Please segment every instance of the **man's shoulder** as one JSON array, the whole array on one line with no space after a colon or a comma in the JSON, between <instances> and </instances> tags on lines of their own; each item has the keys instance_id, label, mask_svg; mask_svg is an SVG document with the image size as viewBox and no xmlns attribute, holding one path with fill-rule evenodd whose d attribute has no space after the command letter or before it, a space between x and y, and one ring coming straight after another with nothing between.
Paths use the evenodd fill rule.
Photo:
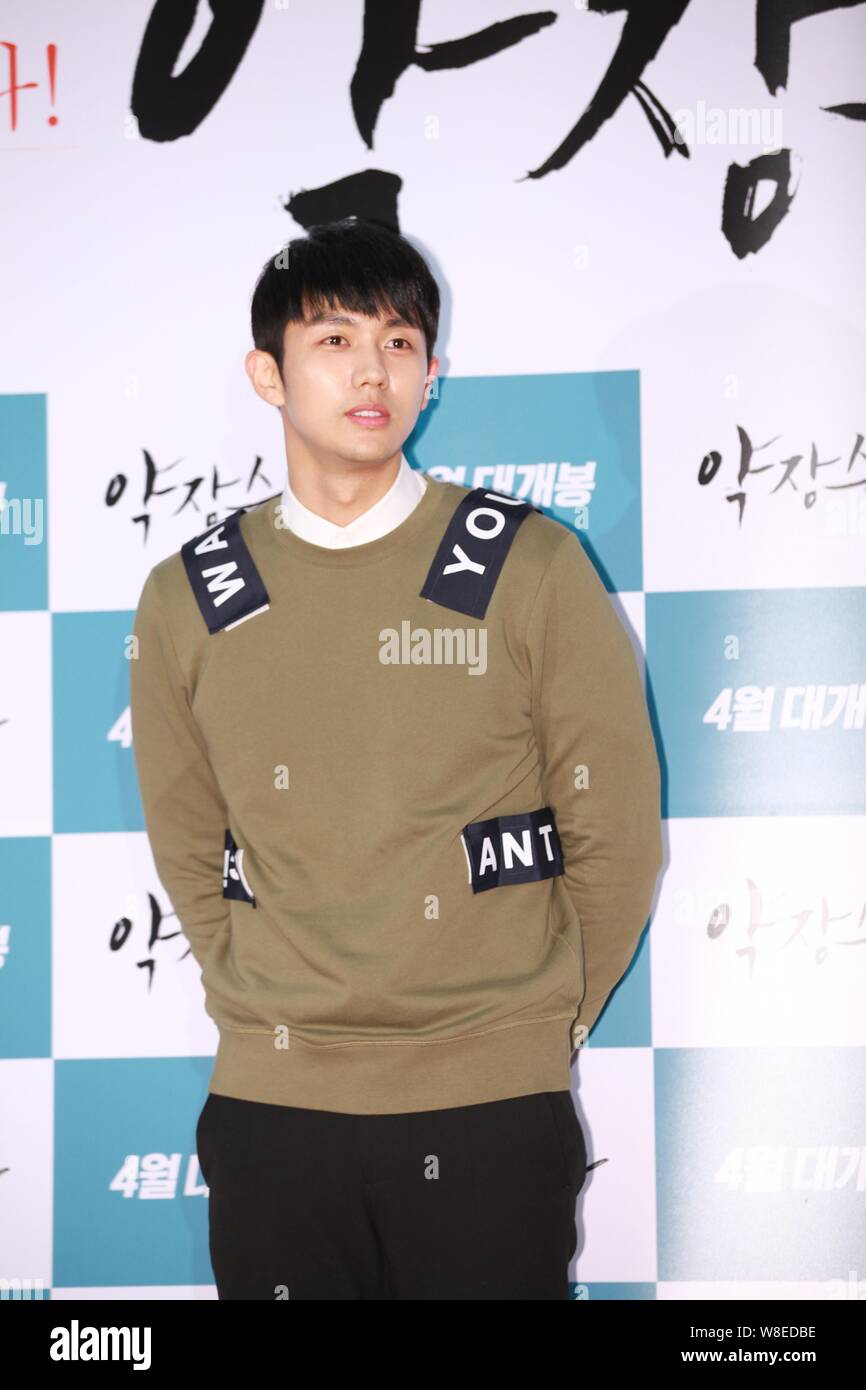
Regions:
<instances>
[{"instance_id":1,"label":"man's shoulder","mask_svg":"<svg viewBox=\"0 0 866 1390\"><path fill-rule=\"evenodd\" d=\"M536 508L528 516L524 527L526 547L536 561L542 563L546 568L563 546L578 543L575 532L557 519L549 516Z\"/></svg>"},{"instance_id":2,"label":"man's shoulder","mask_svg":"<svg viewBox=\"0 0 866 1390\"><path fill-rule=\"evenodd\" d=\"M238 514L241 531L245 535L268 524L272 525L279 509L282 497L282 490L258 502L241 509Z\"/></svg>"},{"instance_id":3,"label":"man's shoulder","mask_svg":"<svg viewBox=\"0 0 866 1390\"><path fill-rule=\"evenodd\" d=\"M524 510L518 533L521 545L515 548L515 555L520 554L522 562L547 564L568 535L574 535L565 525L541 511L531 499L490 486L470 486L447 480L437 480L425 475L438 488L447 489L453 502L453 508L448 512L446 525L452 519L458 507L465 502L467 513L488 507L492 513L502 509L502 501L509 507ZM483 532L489 524L479 520L478 529ZM473 496L476 504L470 509L466 500Z\"/></svg>"},{"instance_id":4,"label":"man's shoulder","mask_svg":"<svg viewBox=\"0 0 866 1390\"><path fill-rule=\"evenodd\" d=\"M280 493L258 503L232 512L201 527L175 550L153 565L146 576L139 601L141 610L155 604L161 619L174 631L190 637L207 636L207 628L202 626L202 593L208 586L200 572L226 565L225 586L232 590L245 587L257 595L255 602L264 601L258 591L263 588L257 565L262 560L258 536L262 527L271 524L271 510L279 501Z\"/></svg>"},{"instance_id":5,"label":"man's shoulder","mask_svg":"<svg viewBox=\"0 0 866 1390\"><path fill-rule=\"evenodd\" d=\"M279 505L281 493L277 493L256 503L238 509L201 527L173 552L154 565L151 572L158 576L158 583L170 583L183 577L187 574L188 557L202 547L199 553L218 552L217 542L238 534L247 545L264 526L272 522L275 507Z\"/></svg>"},{"instance_id":6,"label":"man's shoulder","mask_svg":"<svg viewBox=\"0 0 866 1390\"><path fill-rule=\"evenodd\" d=\"M422 596L478 618L485 617L495 592L501 617L519 626L525 619L527 605L531 605L554 558L573 534L560 522L544 514L531 499L490 486L469 487L462 484L439 484L449 489L453 505L442 508L439 515L444 515L435 555L422 591Z\"/></svg>"}]
</instances>

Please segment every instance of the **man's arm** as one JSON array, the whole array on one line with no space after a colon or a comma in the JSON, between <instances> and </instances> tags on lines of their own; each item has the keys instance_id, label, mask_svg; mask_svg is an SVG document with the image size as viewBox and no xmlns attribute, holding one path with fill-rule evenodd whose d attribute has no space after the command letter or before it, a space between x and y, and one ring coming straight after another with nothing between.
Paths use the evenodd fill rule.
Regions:
<instances>
[{"instance_id":1,"label":"man's arm","mask_svg":"<svg viewBox=\"0 0 866 1390\"><path fill-rule=\"evenodd\" d=\"M130 704L134 751L146 828L156 869L199 965L203 966L206 950L221 926L230 924L230 902L222 896L225 831L229 826L227 809L209 762L205 742L192 713L156 580L151 570L141 592L133 629L138 640L138 654L130 663Z\"/></svg>"},{"instance_id":2,"label":"man's arm","mask_svg":"<svg viewBox=\"0 0 866 1390\"><path fill-rule=\"evenodd\" d=\"M577 1022L590 1029L631 961L648 917L657 876L663 862L659 765L638 664L629 638L594 567L574 534L568 533L555 552L536 596L528 634L532 674L533 719L541 757L545 802L552 808L563 848L566 887L580 919L587 985ZM585 767L583 787L575 770Z\"/></svg>"}]
</instances>

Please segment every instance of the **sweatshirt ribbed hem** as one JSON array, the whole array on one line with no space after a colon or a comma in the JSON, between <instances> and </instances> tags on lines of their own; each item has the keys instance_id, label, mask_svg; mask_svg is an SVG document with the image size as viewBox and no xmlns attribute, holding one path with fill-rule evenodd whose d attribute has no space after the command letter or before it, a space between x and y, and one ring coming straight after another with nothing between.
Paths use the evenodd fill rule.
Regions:
<instances>
[{"instance_id":1,"label":"sweatshirt ribbed hem","mask_svg":"<svg viewBox=\"0 0 866 1390\"><path fill-rule=\"evenodd\" d=\"M309 1046L293 1038L285 1049L276 1047L274 1033L237 1031L222 1027L209 1091L227 1096L272 1104L356 1114L402 1113L462 1106L570 1087L571 1014L436 1042L392 1042Z\"/></svg>"}]
</instances>

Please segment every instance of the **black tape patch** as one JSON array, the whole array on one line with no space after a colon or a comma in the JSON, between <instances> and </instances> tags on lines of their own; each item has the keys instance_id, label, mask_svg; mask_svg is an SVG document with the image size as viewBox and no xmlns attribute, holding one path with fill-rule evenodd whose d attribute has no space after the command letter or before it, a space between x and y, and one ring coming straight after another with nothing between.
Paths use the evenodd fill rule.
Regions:
<instances>
[{"instance_id":1,"label":"black tape patch","mask_svg":"<svg viewBox=\"0 0 866 1390\"><path fill-rule=\"evenodd\" d=\"M269 607L269 596L240 530L241 509L183 545L181 553L188 577L203 617L211 634L229 629Z\"/></svg>"},{"instance_id":2,"label":"black tape patch","mask_svg":"<svg viewBox=\"0 0 866 1390\"><path fill-rule=\"evenodd\" d=\"M534 811L492 818L467 824L461 833L467 858L472 891L476 893L500 886L537 881L562 875L564 868L562 849L552 810L547 807Z\"/></svg>"},{"instance_id":3,"label":"black tape patch","mask_svg":"<svg viewBox=\"0 0 866 1390\"><path fill-rule=\"evenodd\" d=\"M508 552L520 525L529 513L540 509L527 502L478 487L466 495L457 506L439 545L419 596L446 607L483 620Z\"/></svg>"},{"instance_id":4,"label":"black tape patch","mask_svg":"<svg viewBox=\"0 0 866 1390\"><path fill-rule=\"evenodd\" d=\"M246 879L243 868L243 848L238 848L229 829L225 830L225 842L222 897L247 902L256 907L255 897Z\"/></svg>"}]
</instances>

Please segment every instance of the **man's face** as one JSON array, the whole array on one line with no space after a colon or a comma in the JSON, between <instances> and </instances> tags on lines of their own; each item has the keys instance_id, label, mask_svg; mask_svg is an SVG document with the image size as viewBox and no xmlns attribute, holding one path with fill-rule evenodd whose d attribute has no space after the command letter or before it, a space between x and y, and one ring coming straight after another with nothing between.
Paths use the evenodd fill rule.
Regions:
<instances>
[{"instance_id":1,"label":"man's face","mask_svg":"<svg viewBox=\"0 0 866 1390\"><path fill-rule=\"evenodd\" d=\"M288 324L284 333L283 408L288 438L294 435L313 455L363 463L385 462L401 450L429 396L426 387L438 368L438 358L428 363L424 332L390 314L372 318L337 307L303 323ZM381 411L375 416L352 414L360 409Z\"/></svg>"}]
</instances>

